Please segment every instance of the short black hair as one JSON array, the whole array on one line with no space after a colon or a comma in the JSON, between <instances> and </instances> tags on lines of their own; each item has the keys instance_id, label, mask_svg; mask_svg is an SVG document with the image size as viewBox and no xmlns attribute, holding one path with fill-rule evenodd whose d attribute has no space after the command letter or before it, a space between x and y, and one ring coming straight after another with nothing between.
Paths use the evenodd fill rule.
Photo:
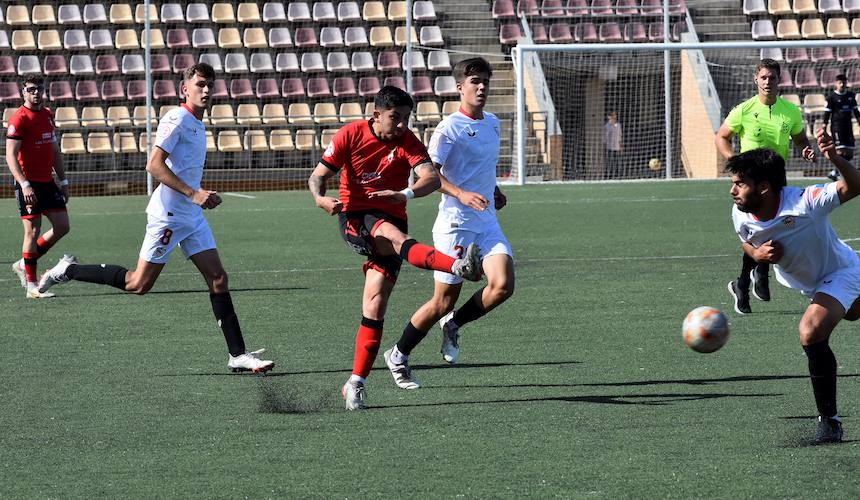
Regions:
<instances>
[{"instance_id":1,"label":"short black hair","mask_svg":"<svg viewBox=\"0 0 860 500\"><path fill-rule=\"evenodd\" d=\"M389 85L383 87L376 95L374 98L374 106L376 110L386 109L390 109L403 106L409 106L411 110L414 106L413 100L408 93L398 87Z\"/></svg>"},{"instance_id":2,"label":"short black hair","mask_svg":"<svg viewBox=\"0 0 860 500\"><path fill-rule=\"evenodd\" d=\"M840 81L847 82L847 77L845 74L841 74L836 75L835 80Z\"/></svg>"},{"instance_id":3,"label":"short black hair","mask_svg":"<svg viewBox=\"0 0 860 500\"><path fill-rule=\"evenodd\" d=\"M781 74L781 69L779 64L776 60L765 58L760 61L757 65L755 69L755 74L757 75L761 69L767 69L772 71L779 75Z\"/></svg>"},{"instance_id":4,"label":"short black hair","mask_svg":"<svg viewBox=\"0 0 860 500\"><path fill-rule=\"evenodd\" d=\"M490 77L492 77L492 70L488 61L480 57L476 57L462 60L455 64L452 70L452 74L456 82L460 83L464 81L466 77L482 73L486 73Z\"/></svg>"},{"instance_id":5,"label":"short black hair","mask_svg":"<svg viewBox=\"0 0 860 500\"><path fill-rule=\"evenodd\" d=\"M198 63L187 68L183 73L183 81L187 81L193 78L197 74L202 76L208 80L215 80L215 70L210 64L206 63Z\"/></svg>"},{"instance_id":6,"label":"short black hair","mask_svg":"<svg viewBox=\"0 0 860 500\"><path fill-rule=\"evenodd\" d=\"M23 77L21 84L22 88L27 86L29 84L33 84L39 86L44 86L44 79L41 75L37 74L28 74Z\"/></svg>"},{"instance_id":7,"label":"short black hair","mask_svg":"<svg viewBox=\"0 0 860 500\"><path fill-rule=\"evenodd\" d=\"M758 148L734 156L727 161L725 168L726 172L733 174L744 180L750 180L757 184L762 182L767 181L775 192L779 192L787 183L785 165L785 160L773 150L765 148Z\"/></svg>"}]
</instances>

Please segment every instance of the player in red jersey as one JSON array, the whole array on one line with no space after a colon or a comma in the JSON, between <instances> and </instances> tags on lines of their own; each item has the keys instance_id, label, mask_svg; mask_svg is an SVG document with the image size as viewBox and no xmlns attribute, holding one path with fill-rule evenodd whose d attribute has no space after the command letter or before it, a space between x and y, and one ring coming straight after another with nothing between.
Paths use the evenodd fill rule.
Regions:
<instances>
[{"instance_id":1,"label":"player in red jersey","mask_svg":"<svg viewBox=\"0 0 860 500\"><path fill-rule=\"evenodd\" d=\"M474 281L480 279L480 257L476 246L470 245L462 259L455 259L415 240L407 234L406 203L410 198L429 195L440 187L440 180L425 148L408 128L408 122L414 103L407 93L396 87L386 85L375 97L373 119L351 122L336 133L307 182L317 206L331 215L339 215L341 235L349 247L358 254L367 256L362 306L362 319L357 335L352 375L342 389L348 410L365 409L364 384L378 352L383 330L383 322L388 299L394 286L403 260L416 267L447 272ZM340 171L339 198L326 196L326 181ZM413 169L418 177L412 188L408 188L409 176Z\"/></svg>"},{"instance_id":2,"label":"player in red jersey","mask_svg":"<svg viewBox=\"0 0 860 500\"><path fill-rule=\"evenodd\" d=\"M37 260L42 256L60 239L69 232L70 227L66 206L69 196L68 182L54 131L53 113L43 105L44 93L44 82L41 76L31 75L24 78L22 85L23 104L9 119L6 134L6 162L15 182L14 187L24 231L22 250L22 259L13 263L12 268L19 278L28 298L40 298L53 297L53 293L38 293ZM40 237L43 214L48 218L52 227ZM60 186L54 181L53 172L57 174Z\"/></svg>"}]
</instances>

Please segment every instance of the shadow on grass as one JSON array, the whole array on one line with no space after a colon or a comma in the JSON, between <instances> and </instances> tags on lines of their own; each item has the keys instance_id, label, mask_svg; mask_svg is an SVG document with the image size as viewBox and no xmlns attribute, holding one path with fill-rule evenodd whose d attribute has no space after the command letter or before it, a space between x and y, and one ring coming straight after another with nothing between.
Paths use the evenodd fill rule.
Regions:
<instances>
[{"instance_id":1,"label":"shadow on grass","mask_svg":"<svg viewBox=\"0 0 860 500\"><path fill-rule=\"evenodd\" d=\"M257 287L253 288L231 288L229 292L233 293L268 291L286 291L309 290L307 287ZM129 293L120 291L115 289L110 289L111 291L96 293L84 293L62 296L58 294L57 299L66 298L105 296L128 295L134 295ZM209 295L210 291L206 289L196 289L192 290L156 290L150 291L145 295L172 294L192 294L196 293Z\"/></svg>"},{"instance_id":2,"label":"shadow on grass","mask_svg":"<svg viewBox=\"0 0 860 500\"><path fill-rule=\"evenodd\" d=\"M748 375L719 378L694 379L645 380L641 381L582 383L560 384L515 384L447 385L439 388L516 388L539 387L629 387L659 385L707 385L730 382L764 381L783 380L808 379L810 375ZM839 379L860 377L860 374L838 374Z\"/></svg>"}]
</instances>

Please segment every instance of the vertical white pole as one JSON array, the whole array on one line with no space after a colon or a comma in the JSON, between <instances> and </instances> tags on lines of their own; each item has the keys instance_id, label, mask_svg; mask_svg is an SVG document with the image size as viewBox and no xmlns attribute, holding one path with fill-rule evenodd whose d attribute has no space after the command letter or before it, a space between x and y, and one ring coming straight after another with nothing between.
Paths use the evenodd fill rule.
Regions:
<instances>
[{"instance_id":1,"label":"vertical white pole","mask_svg":"<svg viewBox=\"0 0 860 500\"><path fill-rule=\"evenodd\" d=\"M412 18L413 0L407 0L406 3L406 49L405 47L406 53L406 91L411 95L413 90L412 71L412 43L411 39L412 23Z\"/></svg>"},{"instance_id":2,"label":"vertical white pole","mask_svg":"<svg viewBox=\"0 0 860 500\"><path fill-rule=\"evenodd\" d=\"M670 52L664 49L664 97L665 101L664 108L665 134L666 178L671 180L673 168L672 141L672 130L671 121L672 111L671 107ZM664 0L663 5L664 9L663 16L664 43L667 44L671 42L671 36L669 20L669 0Z\"/></svg>"},{"instance_id":3,"label":"vertical white pole","mask_svg":"<svg viewBox=\"0 0 860 500\"><path fill-rule=\"evenodd\" d=\"M151 46L150 29L151 27L149 14L150 12L150 0L144 0L144 11L145 15L144 30L144 56L146 84L146 131L147 147L146 156L147 162L150 156L152 145L152 126L151 122L152 92L151 59ZM151 175L147 172L147 194L151 195L154 189L154 181Z\"/></svg>"},{"instance_id":4,"label":"vertical white pole","mask_svg":"<svg viewBox=\"0 0 860 500\"><path fill-rule=\"evenodd\" d=\"M524 185L526 181L525 115L524 82L524 67L523 54L518 46L512 49L512 55L516 79L516 141L517 163L517 173L518 177L517 182L520 185Z\"/></svg>"}]
</instances>

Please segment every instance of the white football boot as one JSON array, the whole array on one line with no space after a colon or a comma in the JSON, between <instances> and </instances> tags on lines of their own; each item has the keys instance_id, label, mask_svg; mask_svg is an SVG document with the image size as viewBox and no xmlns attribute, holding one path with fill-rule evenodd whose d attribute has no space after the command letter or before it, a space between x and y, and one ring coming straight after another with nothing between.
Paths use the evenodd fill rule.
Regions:
<instances>
[{"instance_id":1,"label":"white football boot","mask_svg":"<svg viewBox=\"0 0 860 500\"><path fill-rule=\"evenodd\" d=\"M241 372L250 371L254 373L264 373L270 370L274 367L274 362L270 360L262 360L256 357L266 350L260 349L255 351L245 353L235 357L230 354L228 361L228 367L234 372Z\"/></svg>"},{"instance_id":2,"label":"white football boot","mask_svg":"<svg viewBox=\"0 0 860 500\"><path fill-rule=\"evenodd\" d=\"M471 281L479 281L482 275L481 256L479 249L474 243L470 243L467 248L464 257L456 260L452 267L452 274L459 276Z\"/></svg>"},{"instance_id":3,"label":"white football boot","mask_svg":"<svg viewBox=\"0 0 860 500\"><path fill-rule=\"evenodd\" d=\"M385 351L383 355L387 366L390 371L396 385L403 389L417 389L421 387L420 382L414 376L411 369L408 365L408 361L401 364L396 364L391 359L393 348Z\"/></svg>"},{"instance_id":4,"label":"white football boot","mask_svg":"<svg viewBox=\"0 0 860 500\"><path fill-rule=\"evenodd\" d=\"M38 285L34 284L28 284L26 294L26 298L31 299L40 299L51 298L55 297L55 294L51 292L39 292Z\"/></svg>"},{"instance_id":5,"label":"white football boot","mask_svg":"<svg viewBox=\"0 0 860 500\"><path fill-rule=\"evenodd\" d=\"M27 283L26 276L23 259L19 259L18 261L14 262L11 266L12 271L17 275L20 281L22 288L27 289Z\"/></svg>"},{"instance_id":6,"label":"white football boot","mask_svg":"<svg viewBox=\"0 0 860 500\"><path fill-rule=\"evenodd\" d=\"M78 262L74 255L65 254L54 267L46 271L42 276L39 282L38 289L38 293L45 293L48 289L57 284L65 283L70 280L66 273L67 268L72 264L77 264Z\"/></svg>"},{"instance_id":7,"label":"white football boot","mask_svg":"<svg viewBox=\"0 0 860 500\"><path fill-rule=\"evenodd\" d=\"M365 396L365 387L363 382L348 380L342 388L342 394L345 401L345 406L347 410L366 410L367 408L364 400Z\"/></svg>"},{"instance_id":8,"label":"white football boot","mask_svg":"<svg viewBox=\"0 0 860 500\"><path fill-rule=\"evenodd\" d=\"M451 311L440 319L438 324L442 330L442 339L441 352L444 360L450 364L454 364L458 359L460 351L458 339L459 339L459 328L452 320L455 311Z\"/></svg>"}]
</instances>

